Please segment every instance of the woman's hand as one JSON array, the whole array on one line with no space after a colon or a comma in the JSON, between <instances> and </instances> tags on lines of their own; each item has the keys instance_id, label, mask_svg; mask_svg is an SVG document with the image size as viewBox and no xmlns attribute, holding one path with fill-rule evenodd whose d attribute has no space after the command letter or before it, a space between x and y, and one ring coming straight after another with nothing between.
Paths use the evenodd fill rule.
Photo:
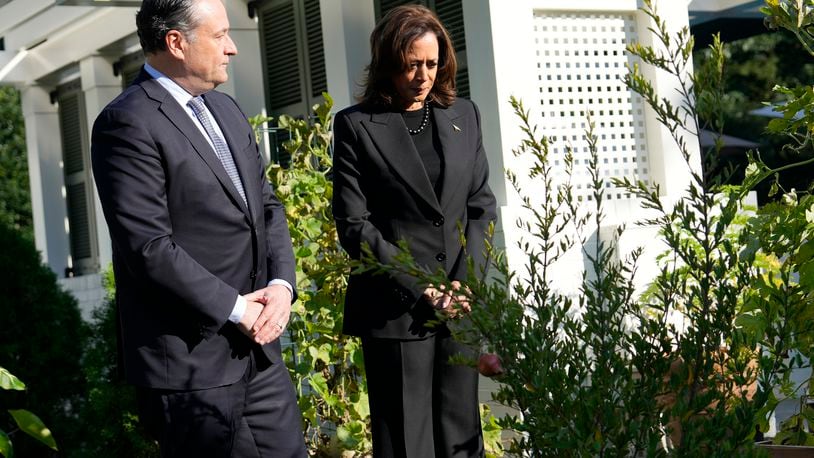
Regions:
<instances>
[{"instance_id":1,"label":"woman's hand","mask_svg":"<svg viewBox=\"0 0 814 458\"><path fill-rule=\"evenodd\" d=\"M457 291L462 291L470 292L457 280L451 283L452 289L448 291L445 285L441 285L437 288L431 284L424 291L423 296L435 309L444 311L451 319L463 313L467 313L471 312L471 306L467 294L456 294Z\"/></svg>"},{"instance_id":2,"label":"woman's hand","mask_svg":"<svg viewBox=\"0 0 814 458\"><path fill-rule=\"evenodd\" d=\"M454 304L458 305L465 313L471 312L471 305L469 299L470 292L469 288L461 284L459 281L456 280L452 282L453 291L459 292L458 294L454 294L452 299Z\"/></svg>"},{"instance_id":3,"label":"woman's hand","mask_svg":"<svg viewBox=\"0 0 814 458\"><path fill-rule=\"evenodd\" d=\"M444 285L440 285L440 288L436 288L431 284L424 290L423 297L436 309L443 310L449 307L452 297L444 293Z\"/></svg>"}]
</instances>

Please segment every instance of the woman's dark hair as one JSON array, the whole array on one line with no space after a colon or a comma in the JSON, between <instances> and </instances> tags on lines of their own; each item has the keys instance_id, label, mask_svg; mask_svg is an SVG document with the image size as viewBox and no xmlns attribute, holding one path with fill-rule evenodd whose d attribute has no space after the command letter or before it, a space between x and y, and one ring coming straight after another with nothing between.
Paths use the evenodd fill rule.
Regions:
<instances>
[{"instance_id":1,"label":"woman's dark hair","mask_svg":"<svg viewBox=\"0 0 814 458\"><path fill-rule=\"evenodd\" d=\"M413 42L428 33L434 34L438 40L439 50L439 58L437 74L428 98L444 107L451 105L456 95L455 80L457 65L454 48L448 33L433 12L424 6L416 5L406 5L392 8L377 24L370 37L371 51L371 61L367 68L367 76L364 84L363 93L360 98L363 103L388 108L393 107L397 101L398 95L393 84L393 77L408 68L407 55Z\"/></svg>"},{"instance_id":2,"label":"woman's dark hair","mask_svg":"<svg viewBox=\"0 0 814 458\"><path fill-rule=\"evenodd\" d=\"M137 31L143 51L148 54L166 50L165 38L168 32L172 30L180 31L192 39L191 32L197 25L197 12L195 8L196 0L144 0L136 16Z\"/></svg>"}]
</instances>

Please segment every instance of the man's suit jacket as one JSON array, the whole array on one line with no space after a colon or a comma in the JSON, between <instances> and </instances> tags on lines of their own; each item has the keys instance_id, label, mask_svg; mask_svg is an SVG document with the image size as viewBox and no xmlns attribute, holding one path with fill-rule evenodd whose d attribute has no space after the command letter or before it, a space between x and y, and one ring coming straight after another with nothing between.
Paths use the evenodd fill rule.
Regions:
<instances>
[{"instance_id":1,"label":"man's suit jacket","mask_svg":"<svg viewBox=\"0 0 814 458\"><path fill-rule=\"evenodd\" d=\"M177 101L143 70L138 79L104 109L95 122L92 137L92 164L99 195L111 236L120 330L120 344L127 381L140 386L165 389L202 389L234 383L245 373L252 342L228 320L239 293L244 294L265 286L270 279L280 278L295 286L295 262L283 206L274 195L266 178L255 136L242 111L231 97L213 90L202 97L223 132L244 185L248 206L241 198L209 143ZM281 361L278 339L262 348L273 364Z\"/></svg>"},{"instance_id":2,"label":"man's suit jacket","mask_svg":"<svg viewBox=\"0 0 814 458\"><path fill-rule=\"evenodd\" d=\"M390 263L398 251L396 243L403 238L418 264L433 272L441 266L452 280L465 280L467 275L467 256L471 256L477 269L484 265L484 242L489 224L496 219L495 199L488 185L488 165L482 142L479 112L473 102L460 98L447 108L433 107L433 117L443 151L444 169L441 197L437 198L401 114L358 105L344 110L336 115L334 127L334 213L341 243L353 258L359 258L362 244L366 242L379 262ZM426 286L410 276L398 274L390 275L359 274L351 276L346 293L344 330L347 334L385 338L410 339L422 338L433 333L424 323L435 316L428 303L420 298ZM464 230L466 249L460 243L459 223Z\"/></svg>"}]
</instances>

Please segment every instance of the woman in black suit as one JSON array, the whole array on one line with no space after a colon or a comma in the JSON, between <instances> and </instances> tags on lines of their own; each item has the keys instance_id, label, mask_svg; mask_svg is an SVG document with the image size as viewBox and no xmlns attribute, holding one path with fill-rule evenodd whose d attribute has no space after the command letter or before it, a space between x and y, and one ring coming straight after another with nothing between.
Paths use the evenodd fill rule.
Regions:
<instances>
[{"instance_id":1,"label":"woman in black suit","mask_svg":"<svg viewBox=\"0 0 814 458\"><path fill-rule=\"evenodd\" d=\"M484 266L484 241L490 223L496 219L495 199L488 185L488 166L482 143L479 112L473 102L455 97L456 56L448 33L429 9L413 5L394 8L378 23L371 36L372 57L361 103L337 113L334 130L334 211L341 243L353 258L359 258L362 245L367 244L379 262L390 263L397 252L397 241L404 239L417 263L433 273L441 266L456 289L467 276L467 258L472 257L477 268ZM351 276L346 294L344 332L362 337L370 399L374 457L413 457L482 456L483 448L477 396L478 374L473 368L449 363L449 357L459 352L472 356L472 351L452 340L447 326L427 326L437 309L466 310L468 303L452 304L458 299L405 274L378 275L364 273ZM465 231L466 247L461 246L459 226Z\"/></svg>"}]
</instances>

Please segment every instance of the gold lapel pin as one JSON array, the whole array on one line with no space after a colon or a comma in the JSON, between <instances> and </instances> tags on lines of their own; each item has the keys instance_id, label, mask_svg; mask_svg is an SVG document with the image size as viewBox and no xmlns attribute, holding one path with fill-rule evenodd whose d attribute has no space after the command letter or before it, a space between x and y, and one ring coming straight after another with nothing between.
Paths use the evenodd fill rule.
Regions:
<instances>
[{"instance_id":1,"label":"gold lapel pin","mask_svg":"<svg viewBox=\"0 0 814 458\"><path fill-rule=\"evenodd\" d=\"M461 130L457 125L453 124L452 125L453 129L457 132L460 132Z\"/></svg>"}]
</instances>

